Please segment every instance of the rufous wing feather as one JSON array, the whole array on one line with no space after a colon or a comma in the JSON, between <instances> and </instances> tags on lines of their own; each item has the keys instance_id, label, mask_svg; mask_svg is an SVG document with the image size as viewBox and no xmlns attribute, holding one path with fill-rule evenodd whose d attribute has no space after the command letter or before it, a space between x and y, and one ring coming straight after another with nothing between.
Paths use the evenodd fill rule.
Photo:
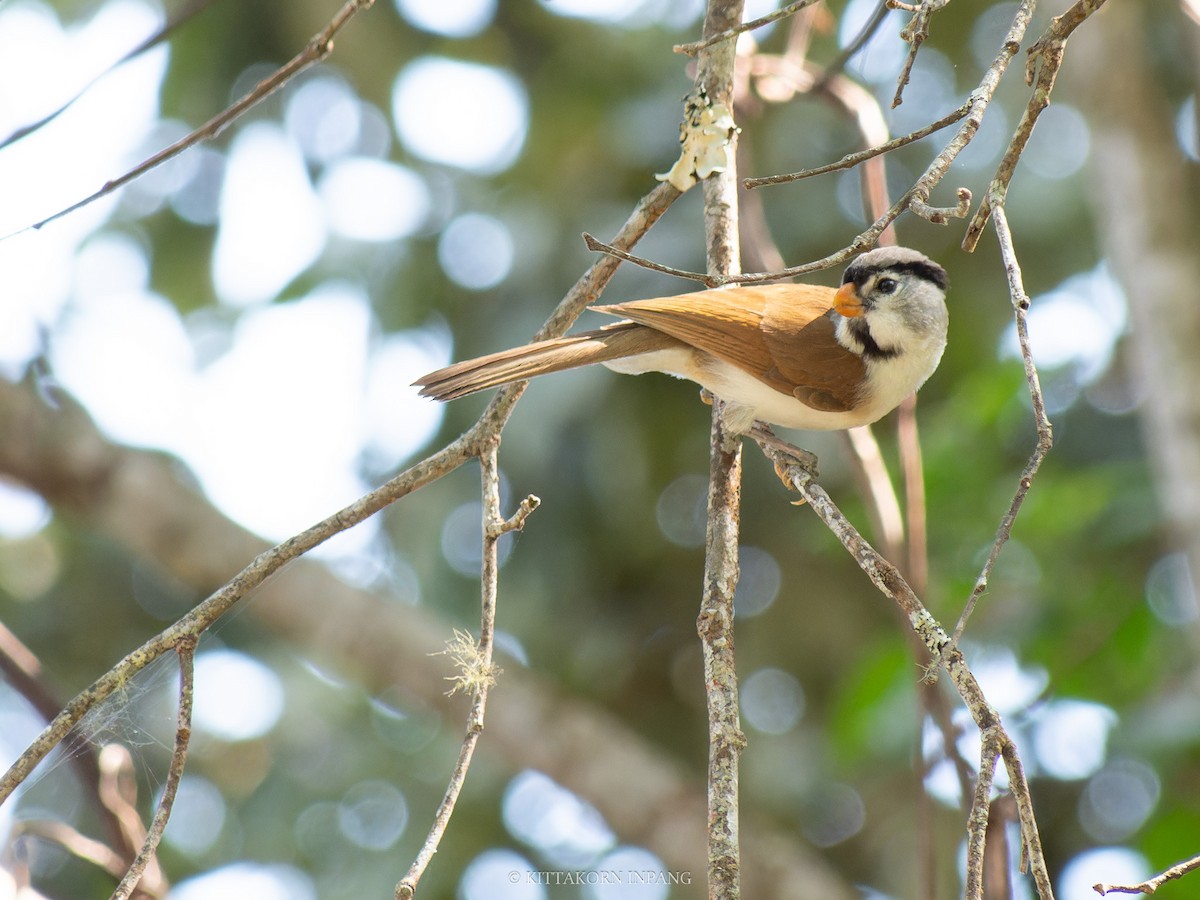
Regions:
<instances>
[{"instance_id":1,"label":"rufous wing feather","mask_svg":"<svg viewBox=\"0 0 1200 900\"><path fill-rule=\"evenodd\" d=\"M492 387L545 374L649 352L680 347L681 341L659 331L631 322L623 322L567 337L539 342L458 363L425 375L413 384L421 386L420 395L446 401Z\"/></svg>"},{"instance_id":2,"label":"rufous wing feather","mask_svg":"<svg viewBox=\"0 0 1200 900\"><path fill-rule=\"evenodd\" d=\"M829 317L835 290L820 286L785 284L725 288L599 307L599 311L622 316L668 334L744 370L774 389L791 396L816 409L832 412L848 411L857 405L865 371L861 357L845 349L835 340L833 320Z\"/></svg>"}]
</instances>

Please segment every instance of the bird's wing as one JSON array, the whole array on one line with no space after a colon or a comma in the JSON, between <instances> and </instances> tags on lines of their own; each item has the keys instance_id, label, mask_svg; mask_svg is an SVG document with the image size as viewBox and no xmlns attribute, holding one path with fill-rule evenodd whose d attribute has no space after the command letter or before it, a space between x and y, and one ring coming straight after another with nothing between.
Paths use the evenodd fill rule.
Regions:
<instances>
[{"instance_id":1,"label":"bird's wing","mask_svg":"<svg viewBox=\"0 0 1200 900\"><path fill-rule=\"evenodd\" d=\"M774 389L793 396L812 408L833 412L852 410L859 400L859 387L866 373L861 358L836 342L833 322L827 315L832 306L834 290L822 286L786 284L732 287L596 307L601 312L624 317L664 333L741 368Z\"/></svg>"}]
</instances>

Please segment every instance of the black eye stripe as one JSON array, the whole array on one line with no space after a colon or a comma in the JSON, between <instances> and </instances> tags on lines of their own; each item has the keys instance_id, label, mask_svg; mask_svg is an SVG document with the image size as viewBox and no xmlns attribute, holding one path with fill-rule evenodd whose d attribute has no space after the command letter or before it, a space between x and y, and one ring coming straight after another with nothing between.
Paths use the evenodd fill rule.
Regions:
<instances>
[{"instance_id":1,"label":"black eye stripe","mask_svg":"<svg viewBox=\"0 0 1200 900\"><path fill-rule=\"evenodd\" d=\"M933 263L926 261L912 261L910 262L895 263L886 267L886 270L898 273L909 273L934 284L944 291L948 288L948 280L945 270Z\"/></svg>"},{"instance_id":2,"label":"black eye stripe","mask_svg":"<svg viewBox=\"0 0 1200 900\"><path fill-rule=\"evenodd\" d=\"M843 284L853 281L857 285L861 286L871 277L887 272L895 274L910 274L934 284L943 291L948 290L948 278L944 269L935 263L927 260L914 260L893 262L878 266L857 266L853 263L844 271Z\"/></svg>"}]
</instances>

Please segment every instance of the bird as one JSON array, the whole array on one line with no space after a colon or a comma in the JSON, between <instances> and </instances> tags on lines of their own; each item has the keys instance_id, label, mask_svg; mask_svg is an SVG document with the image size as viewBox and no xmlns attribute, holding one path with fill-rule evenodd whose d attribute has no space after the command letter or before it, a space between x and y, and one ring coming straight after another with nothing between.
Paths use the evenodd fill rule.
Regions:
<instances>
[{"instance_id":1,"label":"bird","mask_svg":"<svg viewBox=\"0 0 1200 900\"><path fill-rule=\"evenodd\" d=\"M444 402L491 387L597 363L624 374L660 372L691 380L722 401L725 427L731 434L750 434L758 421L790 429L831 432L876 422L919 389L936 369L946 345L948 277L943 267L916 250L890 245L865 252L848 263L839 288L808 284L748 284L592 307L621 321L577 334L538 342L449 365L415 380L420 394Z\"/></svg>"}]
</instances>

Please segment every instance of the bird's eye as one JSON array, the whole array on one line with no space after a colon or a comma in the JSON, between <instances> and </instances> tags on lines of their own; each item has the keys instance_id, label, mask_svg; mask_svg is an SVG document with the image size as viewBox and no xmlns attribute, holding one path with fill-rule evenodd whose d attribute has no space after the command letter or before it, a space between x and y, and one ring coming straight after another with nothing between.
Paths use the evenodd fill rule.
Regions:
<instances>
[{"instance_id":1,"label":"bird's eye","mask_svg":"<svg viewBox=\"0 0 1200 900\"><path fill-rule=\"evenodd\" d=\"M877 280L875 287L876 291L882 294L893 294L898 286L897 279L885 277Z\"/></svg>"}]
</instances>

